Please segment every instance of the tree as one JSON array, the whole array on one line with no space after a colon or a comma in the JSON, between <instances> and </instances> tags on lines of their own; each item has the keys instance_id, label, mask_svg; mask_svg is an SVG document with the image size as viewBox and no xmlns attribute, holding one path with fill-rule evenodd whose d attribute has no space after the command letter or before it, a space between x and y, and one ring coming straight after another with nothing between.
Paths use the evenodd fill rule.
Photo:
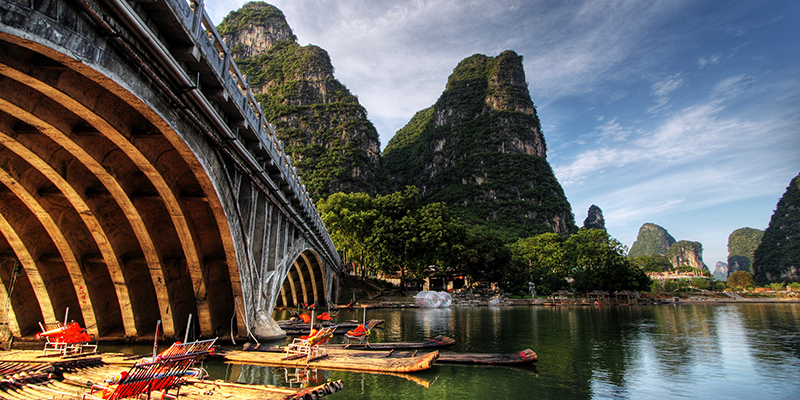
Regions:
<instances>
[{"instance_id":1,"label":"tree","mask_svg":"<svg viewBox=\"0 0 800 400\"><path fill-rule=\"evenodd\" d=\"M505 280L507 287L515 286L523 286L527 289L527 282L532 280L537 286L537 292L545 294L568 286L566 279L569 273L566 262L566 255L562 238L557 233L545 233L532 237L521 239L510 246L514 268L510 271Z\"/></svg>"},{"instance_id":2,"label":"tree","mask_svg":"<svg viewBox=\"0 0 800 400\"><path fill-rule=\"evenodd\" d=\"M708 289L710 285L710 281L704 278L698 277L694 277L696 278L692 278L691 283L692 286L699 289L704 289L704 290Z\"/></svg>"},{"instance_id":3,"label":"tree","mask_svg":"<svg viewBox=\"0 0 800 400\"><path fill-rule=\"evenodd\" d=\"M627 251L624 245L610 236L605 230L581 228L577 233L570 236L564 243L567 263L571 268L570 275L574 279L573 286L580 291L586 292L596 289L612 292L623 290L647 290L650 285L650 279L643 270L629 261L624 255Z\"/></svg>"},{"instance_id":4,"label":"tree","mask_svg":"<svg viewBox=\"0 0 800 400\"><path fill-rule=\"evenodd\" d=\"M658 254L653 254L651 255L639 255L634 257L630 257L630 260L646 272L665 272L671 270L671 264L666 256Z\"/></svg>"},{"instance_id":5,"label":"tree","mask_svg":"<svg viewBox=\"0 0 800 400\"><path fill-rule=\"evenodd\" d=\"M442 260L448 260L453 253L452 248L462 236L463 225L450 215L443 203L432 203L422 207L420 203L420 192L418 188L410 186L404 191L376 197L375 201L379 214L374 224L372 234L366 241L367 248L375 259L379 262L378 268L385 273L400 272L401 288L404 292L407 280L419 281L427 277L427 267L438 263Z\"/></svg>"},{"instance_id":6,"label":"tree","mask_svg":"<svg viewBox=\"0 0 800 400\"><path fill-rule=\"evenodd\" d=\"M334 244L342 255L342 259L346 262L353 262L355 266L359 267L364 277L369 268L368 255L365 248L366 241L373 234L373 228L378 217L378 211L374 201L367 193L353 193L347 194L339 192L317 202L317 208Z\"/></svg>"},{"instance_id":7,"label":"tree","mask_svg":"<svg viewBox=\"0 0 800 400\"><path fill-rule=\"evenodd\" d=\"M727 284L728 288L741 287L746 287L749 285L754 285L755 283L752 274L746 271L735 271L728 277Z\"/></svg>"},{"instance_id":8,"label":"tree","mask_svg":"<svg viewBox=\"0 0 800 400\"><path fill-rule=\"evenodd\" d=\"M512 253L508 246L505 246L503 240L496 234L482 230L475 230L466 234L464 246L452 246L459 254L453 258L459 260L455 268L467 275L474 281L500 282L509 268L512 258Z\"/></svg>"}]
</instances>

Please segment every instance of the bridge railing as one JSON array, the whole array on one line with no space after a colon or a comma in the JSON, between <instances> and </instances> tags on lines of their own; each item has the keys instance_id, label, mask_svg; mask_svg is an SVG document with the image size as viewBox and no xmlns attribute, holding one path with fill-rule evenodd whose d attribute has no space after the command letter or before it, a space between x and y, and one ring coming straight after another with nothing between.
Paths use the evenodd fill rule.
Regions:
<instances>
[{"instance_id":1,"label":"bridge railing","mask_svg":"<svg viewBox=\"0 0 800 400\"><path fill-rule=\"evenodd\" d=\"M188 37L194 44L195 59L208 64L208 70L213 71L222 90L211 95L226 103L235 105L237 115L223 118L219 111L220 107L214 107L202 90L193 90L192 93L210 118L236 151L249 165L252 174L259 177L292 213L299 207L304 215L294 215L299 222L309 222L312 226L303 226L304 231L315 231L315 237L326 250L335 270L342 262L317 210L288 155L284 152L283 143L276 139L273 126L265 119L263 110L251 91L248 82L235 63L231 54L204 8L202 0L161 0L173 14L174 19L182 24ZM125 0L108 0L118 8L130 7ZM241 120L233 127L223 121L227 120ZM180 71L185 82L189 74L185 71ZM287 191L291 199L286 198Z\"/></svg>"}]
</instances>

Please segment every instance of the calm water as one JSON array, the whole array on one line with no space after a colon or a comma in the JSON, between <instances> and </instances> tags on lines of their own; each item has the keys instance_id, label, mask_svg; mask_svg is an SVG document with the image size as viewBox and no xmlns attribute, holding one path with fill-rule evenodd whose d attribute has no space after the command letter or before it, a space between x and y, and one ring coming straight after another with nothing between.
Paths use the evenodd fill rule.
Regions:
<instances>
[{"instance_id":1,"label":"calm water","mask_svg":"<svg viewBox=\"0 0 800 400\"><path fill-rule=\"evenodd\" d=\"M749 399L800 399L800 304L738 304L614 307L523 307L369 310L367 317L387 320L380 329L373 331L373 341L417 340L443 334L457 339L457 345L447 351L507 353L530 348L539 354L539 363L526 367L437 366L426 372L394 376L332 371L304 371L299 378L292 369L210 364L212 377L248 382L297 387L304 374L312 381L344 380L345 390L329 397L333 399L484 399L494 398L581 399L617 398L636 399L684 398ZM343 311L338 319L361 319L361 313Z\"/></svg>"}]
</instances>

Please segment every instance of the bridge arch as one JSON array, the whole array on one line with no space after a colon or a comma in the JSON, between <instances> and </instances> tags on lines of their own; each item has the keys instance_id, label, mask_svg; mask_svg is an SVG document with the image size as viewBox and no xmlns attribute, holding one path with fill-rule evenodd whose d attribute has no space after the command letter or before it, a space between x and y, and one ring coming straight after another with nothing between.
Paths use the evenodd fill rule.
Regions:
<instances>
[{"instance_id":1,"label":"bridge arch","mask_svg":"<svg viewBox=\"0 0 800 400\"><path fill-rule=\"evenodd\" d=\"M280 336L270 316L276 303L297 305L297 301L325 303L340 261L313 205L221 40L199 4L176 0L137 4L134 10L126 0L47 0L49 7L7 0L0 0L0 201L0 292L11 298L5 318L14 336L33 335L40 321L61 320L66 311L92 333L105 339L150 336L160 319L166 336L178 337L188 328L185 321L190 313L198 323L192 329L204 336ZM187 87L185 76L197 76Z\"/></svg>"},{"instance_id":2,"label":"bridge arch","mask_svg":"<svg viewBox=\"0 0 800 400\"><path fill-rule=\"evenodd\" d=\"M279 294L276 300L276 307L293 308L299 305L306 305L315 304L319 306L327 306L332 299L330 295L335 288L334 282L328 282L335 278L335 274L326 278L323 262L312 249L306 249L292 263L287 272L286 277L281 285Z\"/></svg>"}]
</instances>

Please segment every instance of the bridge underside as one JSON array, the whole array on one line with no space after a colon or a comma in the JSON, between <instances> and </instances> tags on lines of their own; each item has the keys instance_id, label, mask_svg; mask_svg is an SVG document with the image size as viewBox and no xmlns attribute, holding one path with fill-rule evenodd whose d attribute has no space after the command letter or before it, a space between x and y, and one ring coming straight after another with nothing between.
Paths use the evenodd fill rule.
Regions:
<instances>
[{"instance_id":1,"label":"bridge underside","mask_svg":"<svg viewBox=\"0 0 800 400\"><path fill-rule=\"evenodd\" d=\"M39 331L39 322L62 321L68 308L69 319L79 321L90 333L104 339L152 337L158 319L167 337L182 337L189 314L194 315L193 334L200 336L245 336L254 325L254 311L271 311L275 303L290 306L300 303L324 303L333 278L296 224L287 219L281 208L252 187L219 149L178 128L189 129L180 110L173 110L156 91L149 100L131 92L129 87L139 85L137 71L117 71L119 76L132 79L123 85L83 63L50 48L16 36L0 32L0 284L1 314L13 336L29 336Z\"/></svg>"}]
</instances>

